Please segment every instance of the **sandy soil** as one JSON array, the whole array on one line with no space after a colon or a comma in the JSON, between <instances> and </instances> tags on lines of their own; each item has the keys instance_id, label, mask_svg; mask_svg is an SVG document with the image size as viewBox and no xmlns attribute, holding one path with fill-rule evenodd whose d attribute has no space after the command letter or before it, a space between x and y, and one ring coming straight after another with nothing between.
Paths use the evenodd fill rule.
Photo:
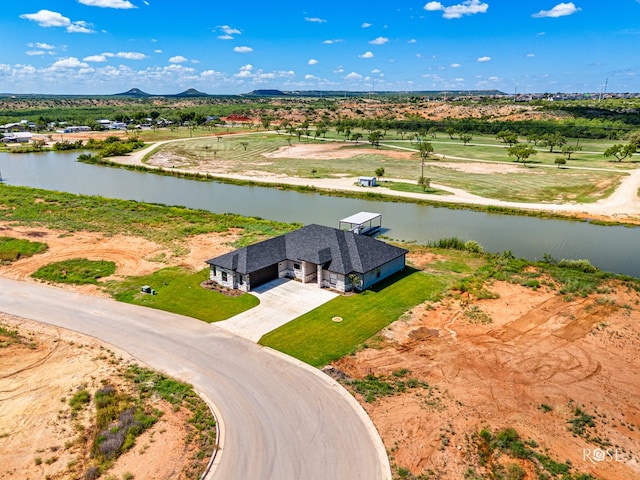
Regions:
<instances>
[{"instance_id":1,"label":"sandy soil","mask_svg":"<svg viewBox=\"0 0 640 480\"><path fill-rule=\"evenodd\" d=\"M362 402L380 432L394 463L416 475L437 472L437 479L460 479L470 467L482 473L471 437L483 428L491 430L515 428L523 439L537 442L539 451L560 462L570 460L576 471L589 473L608 480L640 478L640 356L639 293L632 291L613 290L597 297L567 301L554 290L543 288L536 291L518 285L496 282L491 288L500 298L489 300L474 300L465 296L415 308L411 313L382 332L380 341L369 348L336 362L334 366L353 378L363 378L367 375L391 375L395 370L408 369L411 376L427 383L429 388L412 389L403 394L381 398L371 403ZM595 417L596 428L590 434L612 443L608 446L572 434L567 427L576 405ZM592 451L599 449L619 454L614 461L591 461L585 450ZM535 478L531 465L521 462L528 478ZM541 405L549 406L552 410L546 412Z\"/></svg>"},{"instance_id":2,"label":"sandy soil","mask_svg":"<svg viewBox=\"0 0 640 480\"><path fill-rule=\"evenodd\" d=\"M19 331L23 342L0 347L0 455L2 459L1 479L60 479L81 478L89 465L90 446L83 432L92 427L87 413L72 417L68 401L81 387L93 392L109 383L125 392L127 388L119 372L120 368L132 361L125 353L109 349L93 339L38 323L0 314L0 326ZM119 477L126 472L133 474L136 479L172 480L182 478L181 473L191 460L185 449L187 414L183 409L176 411L165 401L157 399L152 406L162 411L164 415L153 427L138 438L134 447L119 459L109 474ZM7 338L0 336L0 344Z\"/></svg>"}]
</instances>

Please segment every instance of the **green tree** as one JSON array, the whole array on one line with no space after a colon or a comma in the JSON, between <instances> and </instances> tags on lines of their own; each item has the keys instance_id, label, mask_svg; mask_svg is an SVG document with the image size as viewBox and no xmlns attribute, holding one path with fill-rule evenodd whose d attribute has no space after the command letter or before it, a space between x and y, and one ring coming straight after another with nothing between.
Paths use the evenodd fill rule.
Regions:
<instances>
[{"instance_id":1,"label":"green tree","mask_svg":"<svg viewBox=\"0 0 640 480\"><path fill-rule=\"evenodd\" d=\"M473 138L471 134L467 133L464 133L460 135L460 138L464 145L466 146L472 139Z\"/></svg>"},{"instance_id":2,"label":"green tree","mask_svg":"<svg viewBox=\"0 0 640 480\"><path fill-rule=\"evenodd\" d=\"M561 147L566 143L566 139L563 135L558 132L548 133L544 135L540 138L540 144L543 146L549 147L549 153L552 153L555 147Z\"/></svg>"},{"instance_id":3,"label":"green tree","mask_svg":"<svg viewBox=\"0 0 640 480\"><path fill-rule=\"evenodd\" d=\"M512 146L517 143L518 143L518 137L517 133L514 132L509 130L502 130L496 134L496 138L504 143L510 145L508 146Z\"/></svg>"},{"instance_id":4,"label":"green tree","mask_svg":"<svg viewBox=\"0 0 640 480\"><path fill-rule=\"evenodd\" d=\"M558 167L559 168L567 163L567 159L566 159L562 157L557 157L554 162Z\"/></svg>"},{"instance_id":5,"label":"green tree","mask_svg":"<svg viewBox=\"0 0 640 480\"><path fill-rule=\"evenodd\" d=\"M380 144L380 140L381 140L383 135L381 131L377 130L373 130L368 136L368 141L374 146L378 149Z\"/></svg>"},{"instance_id":6,"label":"green tree","mask_svg":"<svg viewBox=\"0 0 640 480\"><path fill-rule=\"evenodd\" d=\"M565 156L566 154L567 160L571 160L571 156L574 152L581 151L583 150L582 146L578 145L570 145L568 144L563 146L561 151Z\"/></svg>"},{"instance_id":7,"label":"green tree","mask_svg":"<svg viewBox=\"0 0 640 480\"><path fill-rule=\"evenodd\" d=\"M375 175L378 177L383 177L385 172L385 171L384 167L380 167L375 170Z\"/></svg>"},{"instance_id":8,"label":"green tree","mask_svg":"<svg viewBox=\"0 0 640 480\"><path fill-rule=\"evenodd\" d=\"M351 135L351 140L356 142L357 144L359 140L361 137L362 139L362 135L360 132L356 132Z\"/></svg>"},{"instance_id":9,"label":"green tree","mask_svg":"<svg viewBox=\"0 0 640 480\"><path fill-rule=\"evenodd\" d=\"M604 151L604 156L609 157L614 157L620 162L626 158L631 156L638 150L635 144L631 143L624 145L620 144L616 144L609 148Z\"/></svg>"},{"instance_id":10,"label":"green tree","mask_svg":"<svg viewBox=\"0 0 640 480\"><path fill-rule=\"evenodd\" d=\"M537 154L536 150L530 145L522 143L518 143L508 148L507 152L510 157L516 157L516 162L522 161L523 165L526 165L526 161L530 158L529 157Z\"/></svg>"},{"instance_id":11,"label":"green tree","mask_svg":"<svg viewBox=\"0 0 640 480\"><path fill-rule=\"evenodd\" d=\"M427 178L423 176L421 176L418 181L418 185L421 185L423 189L423 192L430 188L431 180L430 178Z\"/></svg>"}]
</instances>

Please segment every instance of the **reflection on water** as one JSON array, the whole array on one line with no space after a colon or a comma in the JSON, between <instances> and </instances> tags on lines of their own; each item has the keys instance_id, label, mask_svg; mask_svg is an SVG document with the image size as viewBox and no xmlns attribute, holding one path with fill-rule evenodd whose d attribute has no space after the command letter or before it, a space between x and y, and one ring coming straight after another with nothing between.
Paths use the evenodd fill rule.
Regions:
<instances>
[{"instance_id":1,"label":"reflection on water","mask_svg":"<svg viewBox=\"0 0 640 480\"><path fill-rule=\"evenodd\" d=\"M556 258L588 259L601 269L640 277L640 257L635 255L640 238L640 228L604 227L586 223L492 214L462 210L398 203L359 200L285 191L264 187L237 186L211 182L201 182L165 176L83 164L75 162L79 152L65 153L48 153L35 154L0 154L0 170L7 184L27 186L45 189L198 208L220 213L228 212L287 222L315 223L337 227L340 219L359 211L381 212L387 236L394 239L424 243L446 237L477 240L487 251L499 253L508 250L518 257L525 257L532 260L541 259L546 252Z\"/></svg>"}]
</instances>

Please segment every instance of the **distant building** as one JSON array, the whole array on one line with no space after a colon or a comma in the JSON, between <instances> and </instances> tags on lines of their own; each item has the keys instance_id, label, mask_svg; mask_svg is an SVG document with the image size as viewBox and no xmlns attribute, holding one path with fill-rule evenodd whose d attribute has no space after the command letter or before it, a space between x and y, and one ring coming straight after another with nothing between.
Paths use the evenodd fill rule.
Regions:
<instances>
[{"instance_id":1,"label":"distant building","mask_svg":"<svg viewBox=\"0 0 640 480\"><path fill-rule=\"evenodd\" d=\"M362 176L358 179L360 186L370 187L374 187L377 186L377 181L376 177L372 177Z\"/></svg>"}]
</instances>

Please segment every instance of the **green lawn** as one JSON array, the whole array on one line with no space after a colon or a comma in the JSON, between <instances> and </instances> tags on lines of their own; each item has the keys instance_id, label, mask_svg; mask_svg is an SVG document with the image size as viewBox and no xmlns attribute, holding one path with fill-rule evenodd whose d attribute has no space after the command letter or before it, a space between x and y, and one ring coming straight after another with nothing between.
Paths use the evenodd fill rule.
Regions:
<instances>
[{"instance_id":1,"label":"green lawn","mask_svg":"<svg viewBox=\"0 0 640 480\"><path fill-rule=\"evenodd\" d=\"M404 270L374 288L356 295L338 297L324 305L267 334L260 340L260 344L271 347L301 360L313 366L319 367L350 353L380 330L399 318L413 307L425 301L437 299L448 285L450 281L449 277L429 274L408 267ZM342 317L342 322L334 322L332 317Z\"/></svg>"},{"instance_id":2,"label":"green lawn","mask_svg":"<svg viewBox=\"0 0 640 480\"><path fill-rule=\"evenodd\" d=\"M22 257L29 257L47 250L49 245L41 242L34 242L27 240L17 239L10 237L0 237L0 264L5 263L9 263L17 260Z\"/></svg>"},{"instance_id":3,"label":"green lawn","mask_svg":"<svg viewBox=\"0 0 640 480\"><path fill-rule=\"evenodd\" d=\"M76 258L53 263L44 266L40 268L30 276L38 279L56 283L64 283L80 285L87 284L97 284L100 278L107 277L115 273L116 267L115 263L111 261L101 260L94 261L82 258Z\"/></svg>"},{"instance_id":4,"label":"green lawn","mask_svg":"<svg viewBox=\"0 0 640 480\"><path fill-rule=\"evenodd\" d=\"M259 300L255 296L248 294L232 297L200 287L200 283L208 279L208 268L195 273L178 267L164 268L147 276L131 277L123 281L115 281L107 283L106 290L118 300L124 302L163 310L199 319L209 323L227 319L259 304ZM156 291L157 295L142 294L141 287L145 285L149 285Z\"/></svg>"}]
</instances>

